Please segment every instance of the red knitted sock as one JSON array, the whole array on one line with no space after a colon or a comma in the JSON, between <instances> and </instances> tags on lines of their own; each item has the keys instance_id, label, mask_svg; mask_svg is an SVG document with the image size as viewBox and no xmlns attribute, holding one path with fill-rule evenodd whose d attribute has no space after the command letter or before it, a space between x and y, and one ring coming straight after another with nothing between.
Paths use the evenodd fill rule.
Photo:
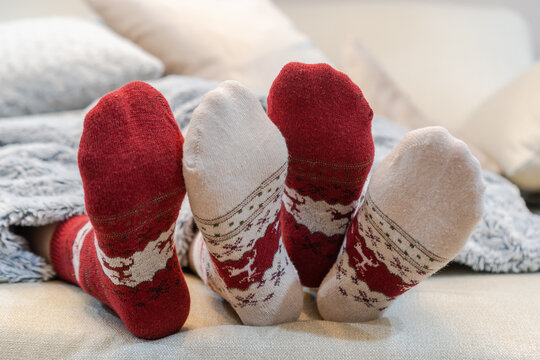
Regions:
<instances>
[{"instance_id":1,"label":"red knitted sock","mask_svg":"<svg viewBox=\"0 0 540 360\"><path fill-rule=\"evenodd\" d=\"M318 287L336 259L348 225L354 213L373 160L374 148L371 132L372 111L359 88L344 74L325 64L310 65L299 63L289 63L282 70L272 85L268 98L268 115L281 131L286 140L289 153L289 164L282 210L283 235L285 246L298 272L303 286Z\"/></svg>"},{"instance_id":2,"label":"red knitted sock","mask_svg":"<svg viewBox=\"0 0 540 360\"><path fill-rule=\"evenodd\" d=\"M79 286L86 292L111 307L135 336L148 339L160 338L178 332L187 318L190 302L188 290L178 261L172 236L180 206L185 194L185 188L182 173L182 150L183 138L166 101L159 92L143 82L133 82L103 97L86 117L78 155L79 166L83 182L86 209L89 216L79 216L62 223L55 232L51 245L52 264L60 277Z\"/></svg>"}]
</instances>

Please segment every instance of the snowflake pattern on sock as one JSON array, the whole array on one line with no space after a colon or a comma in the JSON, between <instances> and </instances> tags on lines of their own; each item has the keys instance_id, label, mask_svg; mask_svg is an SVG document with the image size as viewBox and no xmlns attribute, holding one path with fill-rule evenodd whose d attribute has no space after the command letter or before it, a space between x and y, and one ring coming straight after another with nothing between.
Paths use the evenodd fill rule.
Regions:
<instances>
[{"instance_id":1,"label":"snowflake pattern on sock","mask_svg":"<svg viewBox=\"0 0 540 360\"><path fill-rule=\"evenodd\" d=\"M195 218L199 226L203 238L197 238L194 245L199 257L199 273L206 284L215 292L228 301L245 323L256 324L259 318L264 317L262 310L274 312L283 304L284 298L291 286L298 286L298 276L286 251L281 236L281 223L280 218L281 200L287 168L286 162L242 201L225 215L212 219Z\"/></svg>"},{"instance_id":2,"label":"snowflake pattern on sock","mask_svg":"<svg viewBox=\"0 0 540 360\"><path fill-rule=\"evenodd\" d=\"M320 290L321 294L334 293L335 307L342 306L348 308L350 313L380 313L386 309L394 299L446 264L449 260L435 254L427 249L383 213L372 200L368 190L364 203L356 216L352 221L342 248L336 262L323 282Z\"/></svg>"}]
</instances>

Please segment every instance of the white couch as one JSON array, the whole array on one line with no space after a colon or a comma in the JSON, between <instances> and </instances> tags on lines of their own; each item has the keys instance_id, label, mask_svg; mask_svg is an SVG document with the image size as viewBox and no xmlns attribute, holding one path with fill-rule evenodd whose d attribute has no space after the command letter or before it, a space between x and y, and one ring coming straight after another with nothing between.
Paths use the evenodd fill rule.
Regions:
<instances>
[{"instance_id":1,"label":"white couch","mask_svg":"<svg viewBox=\"0 0 540 360\"><path fill-rule=\"evenodd\" d=\"M7 359L40 358L103 359L146 359L150 358L171 359L207 359L211 358L232 359L442 359L538 359L540 345L539 274L499 275L473 273L466 269L453 267L425 281L397 300L380 319L366 323L352 324L323 321L318 313L312 293L305 291L304 310L298 322L268 327L253 327L242 325L231 307L193 275L187 275L192 304L188 319L180 333L156 341L144 341L136 338L127 331L119 318L99 302L72 285L57 281L37 284L0 284L0 331L1 357Z\"/></svg>"}]
</instances>

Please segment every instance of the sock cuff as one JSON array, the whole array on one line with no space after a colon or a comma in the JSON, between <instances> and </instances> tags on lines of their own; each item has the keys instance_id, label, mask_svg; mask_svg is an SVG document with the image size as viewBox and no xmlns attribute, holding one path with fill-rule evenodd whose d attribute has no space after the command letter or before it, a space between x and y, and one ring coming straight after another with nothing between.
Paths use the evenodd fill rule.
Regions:
<instances>
[{"instance_id":1,"label":"sock cuff","mask_svg":"<svg viewBox=\"0 0 540 360\"><path fill-rule=\"evenodd\" d=\"M84 215L76 216L60 223L56 228L51 239L50 250L51 263L58 276L63 279L76 285L78 285L74 271L72 261L73 256L72 251L73 243L76 237L77 233L89 220L88 216Z\"/></svg>"}]
</instances>

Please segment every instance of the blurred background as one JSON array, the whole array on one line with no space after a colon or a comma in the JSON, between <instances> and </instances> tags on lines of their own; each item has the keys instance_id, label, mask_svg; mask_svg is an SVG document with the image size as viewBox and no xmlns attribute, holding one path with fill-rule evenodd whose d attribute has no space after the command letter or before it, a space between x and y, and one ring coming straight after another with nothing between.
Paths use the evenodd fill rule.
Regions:
<instances>
[{"instance_id":1,"label":"blurred background","mask_svg":"<svg viewBox=\"0 0 540 360\"><path fill-rule=\"evenodd\" d=\"M292 19L299 29L309 34L322 49L329 51L340 43L339 39L332 41L332 34L339 34L341 29L349 29L354 28L355 18L362 9L362 5L366 4L403 3L418 3L426 5L437 3L471 6L503 6L516 12L525 19L533 35L534 48L537 55L540 48L540 3L535 0L420 0L413 1L399 0L288 0L274 0L275 4ZM72 15L88 17L99 17L84 0L22 0L16 1L0 0L0 21L33 16L62 15ZM328 20L333 26L324 26L324 21L328 25Z\"/></svg>"},{"instance_id":2,"label":"blurred background","mask_svg":"<svg viewBox=\"0 0 540 360\"><path fill-rule=\"evenodd\" d=\"M346 73L360 86L375 112L409 129L433 125L444 126L468 144L485 169L504 175L519 186L530 207L537 207L540 190L540 104L540 67L537 63L540 50L540 2L533 0L420 0L414 1L378 0L255 0L203 1L147 0L0 0L0 26L10 21L48 16L72 16L101 23L164 62L165 74L189 75L214 80L235 79L262 93L267 91L280 68L288 61L328 62ZM62 53L57 53L58 61L62 60Z\"/></svg>"}]
</instances>

